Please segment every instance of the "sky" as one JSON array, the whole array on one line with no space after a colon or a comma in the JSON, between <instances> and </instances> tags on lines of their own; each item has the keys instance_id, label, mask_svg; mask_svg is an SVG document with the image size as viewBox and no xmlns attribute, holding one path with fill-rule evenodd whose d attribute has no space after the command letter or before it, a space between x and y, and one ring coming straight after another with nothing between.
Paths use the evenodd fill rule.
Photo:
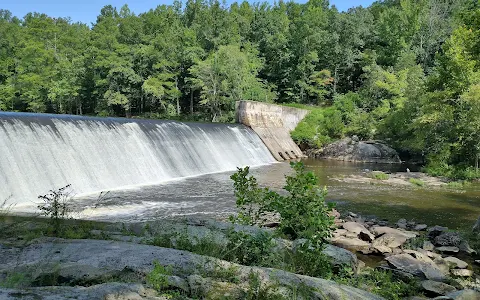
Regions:
<instances>
[{"instance_id":1,"label":"sky","mask_svg":"<svg viewBox=\"0 0 480 300\"><path fill-rule=\"evenodd\" d=\"M0 9L5 9L11 11L13 15L21 18L29 12L37 12L44 13L53 17L70 17L75 22L80 22L88 24L95 22L97 16L103 6L111 4L119 9L125 4L128 4L129 8L137 14L147 11L161 4L171 4L174 0L0 0ZM330 4L334 5L340 10L347 10L348 8L361 5L365 7L369 6L375 0L330 0ZM263 0L253 0L250 2L262 2ZM231 3L235 0L227 0L227 3ZM301 0L298 2L304 2L307 0ZM236 1L241 3L241 0ZM268 1L273 3L273 0Z\"/></svg>"}]
</instances>

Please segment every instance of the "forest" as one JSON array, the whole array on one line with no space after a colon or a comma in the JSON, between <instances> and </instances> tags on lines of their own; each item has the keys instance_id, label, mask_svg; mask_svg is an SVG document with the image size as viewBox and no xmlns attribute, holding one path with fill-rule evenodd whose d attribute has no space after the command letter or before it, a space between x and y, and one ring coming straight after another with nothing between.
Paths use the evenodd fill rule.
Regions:
<instances>
[{"instance_id":1,"label":"forest","mask_svg":"<svg viewBox=\"0 0 480 300\"><path fill-rule=\"evenodd\" d=\"M231 122L234 118L235 101L251 100L302 106L312 110L303 127L294 132L296 141L314 147L346 135L357 135L362 139L382 139L407 156L419 158L425 162L430 173L463 179L479 177L480 131L480 0L393 0L377 1L367 8L359 7L341 13L326 0L311 0L304 4L280 1L274 4L241 2L228 5L217 0L188 0L154 8L137 16L126 5L120 8L105 5L94 24L82 24L67 18L54 18L36 11L19 18L6 10L0 10L0 110L150 118L162 118L214 122Z\"/></svg>"}]
</instances>

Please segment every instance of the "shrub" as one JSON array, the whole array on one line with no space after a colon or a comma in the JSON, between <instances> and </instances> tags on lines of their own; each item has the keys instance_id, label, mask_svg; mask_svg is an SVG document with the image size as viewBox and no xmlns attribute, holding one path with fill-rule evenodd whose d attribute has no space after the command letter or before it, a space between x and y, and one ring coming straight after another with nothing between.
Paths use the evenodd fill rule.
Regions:
<instances>
[{"instance_id":1,"label":"shrub","mask_svg":"<svg viewBox=\"0 0 480 300\"><path fill-rule=\"evenodd\" d=\"M38 207L44 216L49 217L52 228L55 235L59 233L61 229L61 225L63 220L67 218L70 211L70 207L71 193L69 190L71 186L68 185L57 190L50 190L47 194L38 196L38 198L44 202L44 203L38 205Z\"/></svg>"},{"instance_id":2,"label":"shrub","mask_svg":"<svg viewBox=\"0 0 480 300\"><path fill-rule=\"evenodd\" d=\"M222 259L244 265L253 266L262 266L269 267L275 259L273 249L275 245L272 235L266 232L260 231L252 234L247 232L231 230L227 234L228 241L226 247L226 252Z\"/></svg>"},{"instance_id":3,"label":"shrub","mask_svg":"<svg viewBox=\"0 0 480 300\"><path fill-rule=\"evenodd\" d=\"M146 279L148 284L152 286L155 290L160 291L164 290L165 289L169 286L168 277L168 276L172 275L172 271L171 267L165 267L156 261L153 262L154 265L154 269L147 275Z\"/></svg>"},{"instance_id":4,"label":"shrub","mask_svg":"<svg viewBox=\"0 0 480 300\"><path fill-rule=\"evenodd\" d=\"M237 173L233 174L230 178L234 181L235 195L237 198L237 206L240 211L239 216L232 221L237 220L245 224L253 224L261 219L267 213L279 214L281 220L279 226L280 231L292 239L305 238L311 242L313 248L321 248L332 234L334 223L334 218L329 215L334 205L325 203L326 188L321 188L317 185L318 179L316 175L312 172L307 172L304 165L300 162L296 163L292 162L291 165L295 172L294 176L286 176L286 184L283 189L288 192L287 195L281 195L266 188L263 189L259 188L256 180L253 176L249 176L249 171L248 167L238 169Z\"/></svg>"},{"instance_id":5,"label":"shrub","mask_svg":"<svg viewBox=\"0 0 480 300\"><path fill-rule=\"evenodd\" d=\"M412 184L416 186L423 187L425 184L425 182L419 179L414 178L410 178L409 181Z\"/></svg>"}]
</instances>

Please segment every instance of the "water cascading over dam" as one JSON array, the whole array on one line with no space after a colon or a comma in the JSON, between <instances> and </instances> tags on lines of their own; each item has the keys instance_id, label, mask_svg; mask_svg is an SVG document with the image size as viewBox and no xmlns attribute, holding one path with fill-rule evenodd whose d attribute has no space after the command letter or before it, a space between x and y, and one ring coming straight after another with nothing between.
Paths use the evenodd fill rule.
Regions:
<instances>
[{"instance_id":1,"label":"water cascading over dam","mask_svg":"<svg viewBox=\"0 0 480 300\"><path fill-rule=\"evenodd\" d=\"M243 125L231 124L218 124L184 123L172 121L137 120L117 118L95 118L65 115L58 115L0 112L0 202L10 197L11 201L17 205L30 204L37 202L37 196L70 183L76 194L90 193L143 184L153 184L190 176L233 170L237 167L262 165L276 162L269 151L257 135L249 128Z\"/></svg>"}]
</instances>

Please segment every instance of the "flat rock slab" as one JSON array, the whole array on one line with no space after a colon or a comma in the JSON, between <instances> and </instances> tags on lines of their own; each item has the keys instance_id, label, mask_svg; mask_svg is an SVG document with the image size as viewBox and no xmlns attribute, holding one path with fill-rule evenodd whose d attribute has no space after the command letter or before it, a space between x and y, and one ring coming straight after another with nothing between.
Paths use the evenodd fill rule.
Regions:
<instances>
[{"instance_id":1,"label":"flat rock slab","mask_svg":"<svg viewBox=\"0 0 480 300\"><path fill-rule=\"evenodd\" d=\"M406 231L384 226L378 226L376 227L372 227L370 230L377 236L381 236L379 235L390 233L388 234L393 234L402 235L409 239L409 238L413 238L417 236L418 234L414 232L410 231Z\"/></svg>"},{"instance_id":2,"label":"flat rock slab","mask_svg":"<svg viewBox=\"0 0 480 300\"><path fill-rule=\"evenodd\" d=\"M362 224L355 222L347 222L343 223L343 228L348 231L354 233L362 238L362 240L371 241L375 240L375 236Z\"/></svg>"},{"instance_id":3,"label":"flat rock slab","mask_svg":"<svg viewBox=\"0 0 480 300\"><path fill-rule=\"evenodd\" d=\"M464 269L455 269L451 270L451 272L454 276L465 277L469 277L473 276L474 272L472 270Z\"/></svg>"},{"instance_id":4,"label":"flat rock slab","mask_svg":"<svg viewBox=\"0 0 480 300\"><path fill-rule=\"evenodd\" d=\"M29 270L37 275L45 274L46 270L52 267L59 276L72 282L76 280L92 280L127 270L139 274L147 274L153 270L153 262L155 261L164 266L172 266L173 275L184 276L193 272L199 268L205 271L214 271L219 266L227 268L232 267L238 268L239 278L248 281L249 274L253 272L258 274L260 279L265 282L276 282L281 285L290 285L297 286L303 284L319 291L314 294L319 299L350 299L354 300L371 299L383 299L383 298L353 287L338 284L332 281L295 274L275 269L242 266L210 257L197 255L189 252L153 246L114 241L94 240L68 240L56 239L50 241L34 243L24 248L0 248L0 272L4 272L16 270Z\"/></svg>"},{"instance_id":5,"label":"flat rock slab","mask_svg":"<svg viewBox=\"0 0 480 300\"><path fill-rule=\"evenodd\" d=\"M370 247L370 243L364 241L357 238L337 237L339 238L336 238L332 239L332 243L337 246L343 248L354 251L365 251L369 249Z\"/></svg>"},{"instance_id":6,"label":"flat rock slab","mask_svg":"<svg viewBox=\"0 0 480 300\"><path fill-rule=\"evenodd\" d=\"M422 286L426 291L431 293L435 295L445 295L451 292L456 291L456 288L450 285L440 282L430 280L426 280L421 283Z\"/></svg>"},{"instance_id":7,"label":"flat rock slab","mask_svg":"<svg viewBox=\"0 0 480 300\"><path fill-rule=\"evenodd\" d=\"M5 300L16 300L20 299L29 300L35 300L39 299L52 300L73 299L80 300L144 300L163 299L156 297L156 291L144 288L141 284L109 283L85 287L70 287L66 286L50 287L42 287L23 289L0 289L0 299Z\"/></svg>"},{"instance_id":8,"label":"flat rock slab","mask_svg":"<svg viewBox=\"0 0 480 300\"><path fill-rule=\"evenodd\" d=\"M480 299L480 292L473 290L468 289L466 290L462 290L450 293L446 295L449 299L458 300L476 300Z\"/></svg>"},{"instance_id":9,"label":"flat rock slab","mask_svg":"<svg viewBox=\"0 0 480 300\"><path fill-rule=\"evenodd\" d=\"M468 263L465 262L455 257L447 257L443 259L446 261L454 268L464 269L468 267Z\"/></svg>"},{"instance_id":10,"label":"flat rock slab","mask_svg":"<svg viewBox=\"0 0 480 300\"><path fill-rule=\"evenodd\" d=\"M407 240L407 237L403 235L394 233L386 233L374 240L372 244L373 247L383 246L391 248L395 248L399 247L404 244Z\"/></svg>"},{"instance_id":11,"label":"flat rock slab","mask_svg":"<svg viewBox=\"0 0 480 300\"><path fill-rule=\"evenodd\" d=\"M457 253L459 252L459 248L458 247L450 246L444 246L442 247L438 247L435 249L441 252L452 253Z\"/></svg>"},{"instance_id":12,"label":"flat rock slab","mask_svg":"<svg viewBox=\"0 0 480 300\"><path fill-rule=\"evenodd\" d=\"M387 257L386 259L389 264L399 270L412 274L412 275L436 281L443 281L446 279L446 275L438 268L434 265L429 264L421 261L415 258L408 254L400 254Z\"/></svg>"}]
</instances>

